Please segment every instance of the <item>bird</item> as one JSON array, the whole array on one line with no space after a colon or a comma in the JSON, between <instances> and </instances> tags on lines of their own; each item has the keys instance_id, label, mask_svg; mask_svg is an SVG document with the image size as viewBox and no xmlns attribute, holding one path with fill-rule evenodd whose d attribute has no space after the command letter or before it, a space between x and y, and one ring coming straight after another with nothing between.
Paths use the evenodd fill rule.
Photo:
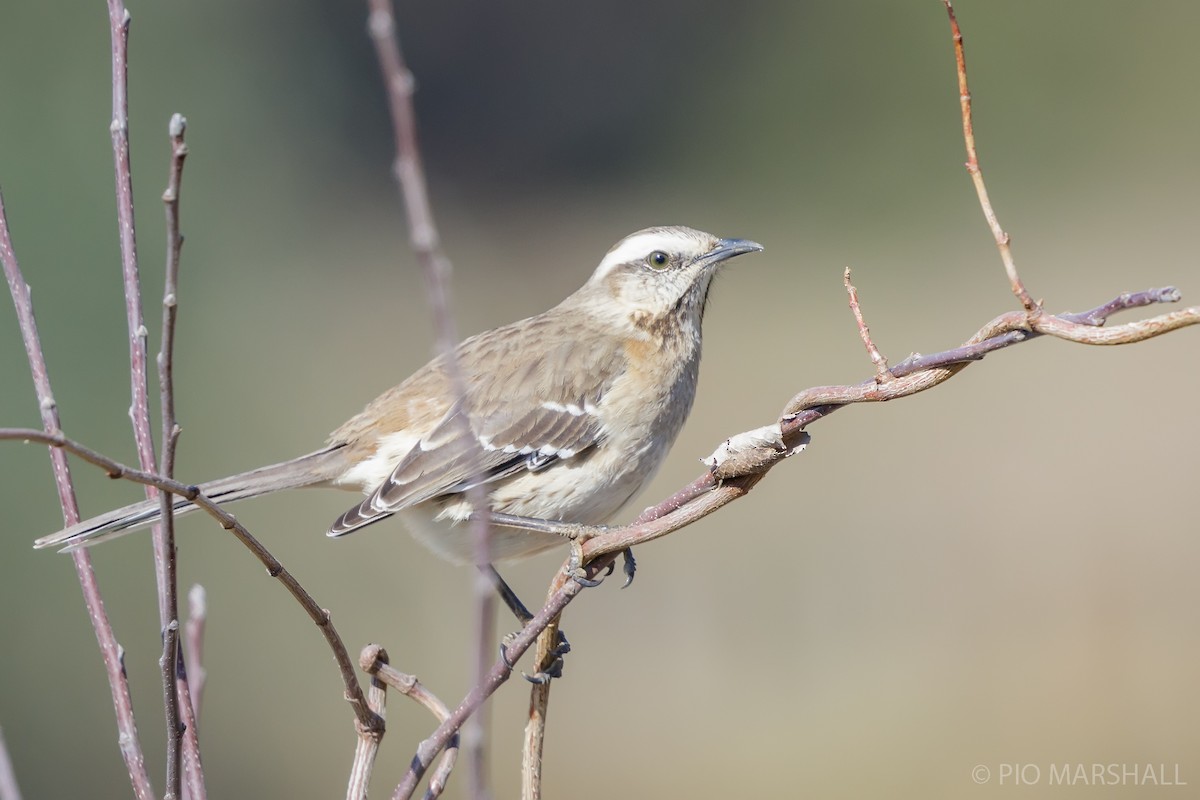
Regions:
<instances>
[{"instance_id":1,"label":"bird","mask_svg":"<svg viewBox=\"0 0 1200 800\"><path fill-rule=\"evenodd\" d=\"M605 524L642 490L658 470L688 416L695 397L701 356L702 322L714 275L730 258L764 249L753 240L721 238L685 226L640 229L613 245L581 288L543 313L472 336L454 348L452 361L443 353L368 404L365 409L332 432L324 447L293 459L198 485L201 493L220 505L279 491L309 487L328 487L361 492L366 497L333 521L326 535L338 538L394 515L403 519L417 540L449 561L480 566L468 520L473 512L468 492L481 486L494 519L489 562L509 562L563 545L562 526ZM127 505L36 540L35 547L70 550L90 546L158 521L162 511L159 500ZM174 514L193 512L198 506L183 498L174 499Z\"/></svg>"}]
</instances>

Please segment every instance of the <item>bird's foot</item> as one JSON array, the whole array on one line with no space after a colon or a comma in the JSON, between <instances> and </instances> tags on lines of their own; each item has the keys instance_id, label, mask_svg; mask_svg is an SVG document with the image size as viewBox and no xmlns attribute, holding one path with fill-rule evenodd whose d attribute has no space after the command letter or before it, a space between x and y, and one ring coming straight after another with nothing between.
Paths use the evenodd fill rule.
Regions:
<instances>
[{"instance_id":1,"label":"bird's foot","mask_svg":"<svg viewBox=\"0 0 1200 800\"><path fill-rule=\"evenodd\" d=\"M522 676L531 683L541 685L552 679L561 677L564 664L564 656L571 651L571 646L564 633L560 629L556 634L556 645L548 652L549 662L546 667L532 675L522 672ZM500 656L509 669L515 669L515 664L508 656L507 648L516 636L517 632L508 634L504 637L500 646Z\"/></svg>"},{"instance_id":2,"label":"bird's foot","mask_svg":"<svg viewBox=\"0 0 1200 800\"><path fill-rule=\"evenodd\" d=\"M564 535L570 540L570 553L564 572L584 588L593 588L601 584L603 579L614 572L611 564L604 575L596 578L589 578L584 559L583 547L587 541L600 535L608 530L607 526L572 526L571 530L565 531Z\"/></svg>"}]
</instances>

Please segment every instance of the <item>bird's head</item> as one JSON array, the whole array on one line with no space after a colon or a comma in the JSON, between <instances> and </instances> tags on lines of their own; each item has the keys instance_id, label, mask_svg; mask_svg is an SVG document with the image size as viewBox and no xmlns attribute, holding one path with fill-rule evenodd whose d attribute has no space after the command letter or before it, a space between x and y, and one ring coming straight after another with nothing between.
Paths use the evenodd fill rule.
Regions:
<instances>
[{"instance_id":1,"label":"bird's head","mask_svg":"<svg viewBox=\"0 0 1200 800\"><path fill-rule=\"evenodd\" d=\"M698 325L703 315L710 285L718 267L729 258L764 249L758 243L741 239L723 239L701 231L681 226L648 228L629 235L613 246L602 260L583 290L593 311L602 311L594 306L600 303L642 327L673 323Z\"/></svg>"}]
</instances>

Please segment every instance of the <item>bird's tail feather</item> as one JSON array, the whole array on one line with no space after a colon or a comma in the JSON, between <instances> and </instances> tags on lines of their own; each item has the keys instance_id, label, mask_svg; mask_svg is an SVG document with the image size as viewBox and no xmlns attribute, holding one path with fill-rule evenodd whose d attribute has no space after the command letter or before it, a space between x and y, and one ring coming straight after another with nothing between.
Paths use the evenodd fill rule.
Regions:
<instances>
[{"instance_id":1,"label":"bird's tail feather","mask_svg":"<svg viewBox=\"0 0 1200 800\"><path fill-rule=\"evenodd\" d=\"M344 445L337 445L294 459L199 485L200 493L221 505L282 490L326 484L346 469ZM156 499L132 504L80 522L54 534L38 538L33 545L37 549L59 547L66 551L87 547L131 532L139 528L158 522L161 516L161 502ZM177 495L174 499L175 516L192 512L200 507Z\"/></svg>"}]
</instances>

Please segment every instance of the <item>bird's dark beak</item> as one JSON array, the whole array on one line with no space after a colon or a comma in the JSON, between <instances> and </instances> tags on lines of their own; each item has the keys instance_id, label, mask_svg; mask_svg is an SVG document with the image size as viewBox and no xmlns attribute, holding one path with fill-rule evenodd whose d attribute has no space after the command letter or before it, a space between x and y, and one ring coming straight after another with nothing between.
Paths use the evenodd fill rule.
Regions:
<instances>
[{"instance_id":1,"label":"bird's dark beak","mask_svg":"<svg viewBox=\"0 0 1200 800\"><path fill-rule=\"evenodd\" d=\"M711 250L703 256L703 261L710 266L739 255L754 252L759 252L764 250L763 246L753 241L741 239L719 239L716 247Z\"/></svg>"}]
</instances>

